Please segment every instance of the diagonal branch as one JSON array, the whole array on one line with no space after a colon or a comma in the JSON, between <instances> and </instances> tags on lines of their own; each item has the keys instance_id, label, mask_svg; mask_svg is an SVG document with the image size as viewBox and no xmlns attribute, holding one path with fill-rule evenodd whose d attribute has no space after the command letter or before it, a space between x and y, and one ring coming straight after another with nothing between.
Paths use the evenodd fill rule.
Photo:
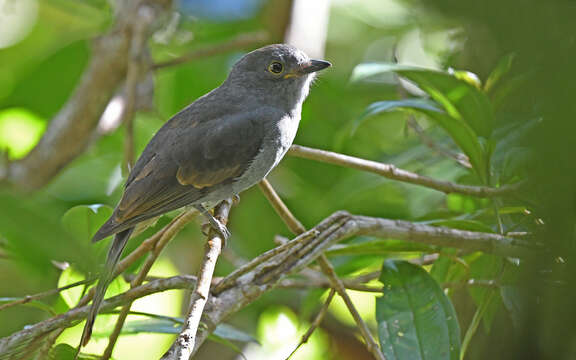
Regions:
<instances>
[{"instance_id":1,"label":"diagonal branch","mask_svg":"<svg viewBox=\"0 0 576 360\"><path fill-rule=\"evenodd\" d=\"M298 145L292 145L288 153L293 156L337 165L374 173L390 179L396 180L412 184L424 186L445 193L457 193L479 197L494 197L507 195L516 191L523 183L518 183L511 185L507 185L497 188L482 186L463 185L445 181L438 180L401 169L391 164L386 164L350 156L328 151L306 147Z\"/></svg>"},{"instance_id":2,"label":"diagonal branch","mask_svg":"<svg viewBox=\"0 0 576 360\"><path fill-rule=\"evenodd\" d=\"M345 286L342 281L337 275L333 267L324 254L322 254L318 257L317 261L323 271L329 279L333 289L340 295L359 328L360 332L366 343L368 350L373 354L376 359L385 360L385 358L373 337L368 327L359 314L347 292ZM295 217L277 194L274 189L268 181L265 179L258 183L262 191L268 200L273 206L277 213L284 221L291 231L297 235L303 234L307 231Z\"/></svg>"}]
</instances>

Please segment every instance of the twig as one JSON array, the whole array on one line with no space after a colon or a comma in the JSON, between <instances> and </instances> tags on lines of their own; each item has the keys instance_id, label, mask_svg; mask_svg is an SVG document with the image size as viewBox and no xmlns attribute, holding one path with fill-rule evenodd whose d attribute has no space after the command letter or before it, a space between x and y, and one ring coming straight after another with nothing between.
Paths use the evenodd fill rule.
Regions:
<instances>
[{"instance_id":1,"label":"twig","mask_svg":"<svg viewBox=\"0 0 576 360\"><path fill-rule=\"evenodd\" d=\"M133 288L141 285L144 281L151 268L166 245L177 233L179 231L174 231L175 227L178 230L191 220L197 215L197 211L195 210L189 210L179 216L174 220L173 225L161 233L161 235L148 256L138 274L131 282L131 287ZM113 331L109 338L107 346L100 360L106 360L110 358L123 326L131 308L132 302L129 302L124 305L120 312Z\"/></svg>"},{"instance_id":2,"label":"twig","mask_svg":"<svg viewBox=\"0 0 576 360\"><path fill-rule=\"evenodd\" d=\"M424 130L418 123L414 116L409 114L407 122L408 126L413 129L420 139L427 147L441 155L452 159L459 163L462 166L470 169L471 165L467 156L461 153L456 153L436 143L433 139L428 136Z\"/></svg>"},{"instance_id":3,"label":"twig","mask_svg":"<svg viewBox=\"0 0 576 360\"><path fill-rule=\"evenodd\" d=\"M137 88L141 78L142 78L147 67L144 63L144 55L147 50L148 30L154 18L151 9L143 6L138 9L141 21L135 23L132 29L132 35L130 47L125 87L125 104L122 115L121 123L125 123L124 156L124 166L127 174L134 163L134 127L133 123L136 109L137 93Z\"/></svg>"},{"instance_id":4,"label":"twig","mask_svg":"<svg viewBox=\"0 0 576 360\"><path fill-rule=\"evenodd\" d=\"M479 197L492 197L503 196L515 192L523 184L521 183L494 188L485 186L479 186L463 185L445 181L438 180L400 169L395 166L345 155L333 152L296 145L292 145L288 153L290 155L302 158L319 161L370 172L392 179L404 182L427 187L445 193L457 193Z\"/></svg>"},{"instance_id":5,"label":"twig","mask_svg":"<svg viewBox=\"0 0 576 360\"><path fill-rule=\"evenodd\" d=\"M28 303L29 302L43 298L60 293L62 291L78 286L82 285L87 284L96 280L91 278L92 279L87 279L80 281L58 288L49 290L39 293L32 295L25 296L21 299L1 305L0 306L0 311L4 310L11 307Z\"/></svg>"},{"instance_id":6,"label":"twig","mask_svg":"<svg viewBox=\"0 0 576 360\"><path fill-rule=\"evenodd\" d=\"M192 51L189 53L179 57L155 64L151 67L155 70L177 65L201 58L220 54L235 50L245 49L244 48L256 46L265 42L268 38L268 34L264 31L242 34L224 43L209 46Z\"/></svg>"},{"instance_id":7,"label":"twig","mask_svg":"<svg viewBox=\"0 0 576 360\"><path fill-rule=\"evenodd\" d=\"M303 344L307 343L307 342L315 330L321 323L324 317L335 294L335 290L331 289L328 296L319 312L313 321L310 327L302 337L299 343L296 347L286 359L289 360Z\"/></svg>"},{"instance_id":8,"label":"twig","mask_svg":"<svg viewBox=\"0 0 576 360\"><path fill-rule=\"evenodd\" d=\"M196 336L204 308L209 296L210 287L217 260L221 252L223 241L222 237L215 229L211 228L208 235L205 253L197 279L198 279L194 291L192 292L189 310L180 334L174 342L169 350L165 353L161 359L170 360L168 359L188 360L190 357L196 345ZM229 199L221 202L216 208L214 216L219 219L222 223L227 224L229 212L233 201Z\"/></svg>"},{"instance_id":9,"label":"twig","mask_svg":"<svg viewBox=\"0 0 576 360\"><path fill-rule=\"evenodd\" d=\"M321 254L317 260L323 272L327 275L334 290L340 295L357 324L368 349L372 353L376 359L385 360L385 358L373 337L365 322L362 319L347 293L344 285L342 281L335 272L334 269L324 254ZM268 181L265 179L259 183L260 188L277 213L293 233L298 235L303 234L306 230L303 225L299 222L283 202Z\"/></svg>"}]
</instances>

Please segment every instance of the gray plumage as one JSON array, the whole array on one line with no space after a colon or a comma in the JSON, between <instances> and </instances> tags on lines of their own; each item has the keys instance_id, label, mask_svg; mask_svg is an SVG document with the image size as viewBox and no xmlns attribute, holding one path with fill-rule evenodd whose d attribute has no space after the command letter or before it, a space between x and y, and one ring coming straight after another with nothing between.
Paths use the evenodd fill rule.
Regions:
<instances>
[{"instance_id":1,"label":"gray plumage","mask_svg":"<svg viewBox=\"0 0 576 360\"><path fill-rule=\"evenodd\" d=\"M328 62L310 59L303 52L289 45L279 44L263 47L247 54L236 63L224 83L219 87L201 97L170 119L154 136L137 161L126 182L123 196L110 218L95 234L93 241L97 241L111 235L116 235L110 250L108 260L98 285L92 308L83 332L81 344L85 345L89 340L94 320L102 301L106 288L112 277L113 270L132 231L137 224L170 211L189 205L201 208L203 204L210 206L239 193L259 182L277 165L293 142L300 120L302 104L308 94L310 84L315 72L330 66ZM208 214L210 222L226 237L227 230Z\"/></svg>"}]
</instances>

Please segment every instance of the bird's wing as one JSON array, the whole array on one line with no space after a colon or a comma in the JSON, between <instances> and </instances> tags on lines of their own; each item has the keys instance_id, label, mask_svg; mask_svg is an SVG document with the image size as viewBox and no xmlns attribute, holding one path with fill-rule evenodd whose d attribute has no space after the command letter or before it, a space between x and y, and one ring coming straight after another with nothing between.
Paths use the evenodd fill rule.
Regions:
<instances>
[{"instance_id":1,"label":"bird's wing","mask_svg":"<svg viewBox=\"0 0 576 360\"><path fill-rule=\"evenodd\" d=\"M169 122L156 134L142 154L126 182L124 194L116 209L109 225L98 237L106 236L147 219L189 204L198 200L221 185L232 182L243 174L261 149L264 138L263 116L261 112L256 113L232 114L203 122L187 121Z\"/></svg>"}]
</instances>

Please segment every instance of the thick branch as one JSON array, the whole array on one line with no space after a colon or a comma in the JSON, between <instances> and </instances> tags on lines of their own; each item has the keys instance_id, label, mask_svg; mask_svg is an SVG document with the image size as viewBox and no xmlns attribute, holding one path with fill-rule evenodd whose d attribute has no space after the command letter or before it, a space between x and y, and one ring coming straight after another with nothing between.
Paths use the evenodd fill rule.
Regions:
<instances>
[{"instance_id":1,"label":"thick branch","mask_svg":"<svg viewBox=\"0 0 576 360\"><path fill-rule=\"evenodd\" d=\"M333 152L306 147L298 145L293 145L287 154L297 157L323 162L370 172L383 176L387 178L412 184L424 186L436 190L446 193L457 193L479 197L494 197L506 195L511 193L518 189L520 184L508 185L497 188L482 186L477 186L463 185L445 181L438 180L400 169L390 164L386 164L354 157Z\"/></svg>"},{"instance_id":2,"label":"thick branch","mask_svg":"<svg viewBox=\"0 0 576 360\"><path fill-rule=\"evenodd\" d=\"M115 26L105 35L95 41L93 45L93 56L78 85L70 99L52 120L37 146L23 159L7 164L5 169L0 169L0 180L6 180L24 190L35 190L46 184L65 166L84 151L90 142L101 115L109 101L125 77L133 29L142 22L150 25L144 31L149 32L153 21L142 21L149 18L158 19L170 6L171 0L134 0L120 7Z\"/></svg>"}]
</instances>

